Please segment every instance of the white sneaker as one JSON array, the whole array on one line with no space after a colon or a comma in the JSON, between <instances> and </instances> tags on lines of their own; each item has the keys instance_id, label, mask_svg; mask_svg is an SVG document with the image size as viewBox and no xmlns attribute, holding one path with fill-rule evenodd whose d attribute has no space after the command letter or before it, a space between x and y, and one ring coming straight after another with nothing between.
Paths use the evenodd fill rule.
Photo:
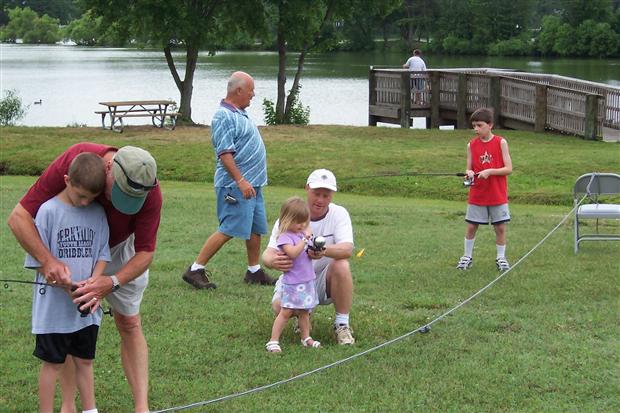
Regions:
<instances>
[{"instance_id":1,"label":"white sneaker","mask_svg":"<svg viewBox=\"0 0 620 413\"><path fill-rule=\"evenodd\" d=\"M456 267L457 269L465 271L473 265L473 258L468 256L462 256L459 261Z\"/></svg>"},{"instance_id":2,"label":"white sneaker","mask_svg":"<svg viewBox=\"0 0 620 413\"><path fill-rule=\"evenodd\" d=\"M343 345L351 345L355 343L355 339L352 335L354 331L347 325L339 325L334 327L334 333L336 337L338 344Z\"/></svg>"},{"instance_id":3,"label":"white sneaker","mask_svg":"<svg viewBox=\"0 0 620 413\"><path fill-rule=\"evenodd\" d=\"M497 268L501 273L510 269L510 265L504 256L499 258L497 258L496 261Z\"/></svg>"}]
</instances>

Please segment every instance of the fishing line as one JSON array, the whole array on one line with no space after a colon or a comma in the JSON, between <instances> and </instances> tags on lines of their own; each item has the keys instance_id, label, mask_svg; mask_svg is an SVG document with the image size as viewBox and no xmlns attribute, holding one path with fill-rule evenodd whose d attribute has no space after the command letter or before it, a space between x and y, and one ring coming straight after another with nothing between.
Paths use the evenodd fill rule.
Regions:
<instances>
[{"instance_id":1,"label":"fishing line","mask_svg":"<svg viewBox=\"0 0 620 413\"><path fill-rule=\"evenodd\" d=\"M397 172L386 172L372 175L351 177L339 178L339 181L343 181L374 178L391 177L419 176L448 176L465 177L467 174L460 172L456 173L434 172L403 172L405 173Z\"/></svg>"},{"instance_id":2,"label":"fishing line","mask_svg":"<svg viewBox=\"0 0 620 413\"><path fill-rule=\"evenodd\" d=\"M172 407L160 410L152 411L152 413L161 413L179 411L212 404L263 391L304 378L311 375L345 363L358 358L392 344L402 340L417 333L427 333L432 325L442 320L446 317L467 304L487 290L497 282L508 274L519 265L547 240L573 213L589 195L590 187L592 183L593 177L592 177L585 194L580 200L560 221L557 225L513 265L507 270L503 272L490 282L472 295L426 324L419 327L414 330L363 351L298 375L244 391L227 395L213 399L193 403L182 406Z\"/></svg>"},{"instance_id":3,"label":"fishing line","mask_svg":"<svg viewBox=\"0 0 620 413\"><path fill-rule=\"evenodd\" d=\"M4 282L4 288L7 289L9 288L9 283L16 283L36 285L42 286L37 290L40 295L46 295L46 287L60 288L68 290L72 292L77 289L77 285L71 285L50 283L34 281L23 280L15 279L0 279L0 282ZM79 308L85 303L78 303L77 308L83 318L90 314L90 309L82 310ZM102 311L102 314L108 314L111 316L113 315L111 306L106 310L100 303L100 307Z\"/></svg>"}]
</instances>

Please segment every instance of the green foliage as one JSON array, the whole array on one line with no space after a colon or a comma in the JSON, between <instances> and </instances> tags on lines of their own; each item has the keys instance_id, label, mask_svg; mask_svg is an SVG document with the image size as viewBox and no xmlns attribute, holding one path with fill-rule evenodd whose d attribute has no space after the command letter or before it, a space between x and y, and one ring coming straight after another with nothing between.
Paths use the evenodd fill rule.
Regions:
<instances>
[{"instance_id":1,"label":"green foliage","mask_svg":"<svg viewBox=\"0 0 620 413\"><path fill-rule=\"evenodd\" d=\"M276 117L276 111L274 102L264 97L263 102L263 106L264 118L266 125L268 125L272 126L277 124Z\"/></svg>"},{"instance_id":2,"label":"green foliage","mask_svg":"<svg viewBox=\"0 0 620 413\"><path fill-rule=\"evenodd\" d=\"M445 38L441 44L441 49L444 53L454 55L459 55L470 54L470 42L466 39L460 38L453 35L450 35Z\"/></svg>"},{"instance_id":3,"label":"green foliage","mask_svg":"<svg viewBox=\"0 0 620 413\"><path fill-rule=\"evenodd\" d=\"M63 32L63 38L72 40L79 45L84 46L107 46L120 47L127 44L127 36L123 33L119 32L119 28L118 24L103 24L103 16L95 16L90 10L82 15L80 19L73 20L70 24L66 26Z\"/></svg>"},{"instance_id":4,"label":"green foliage","mask_svg":"<svg viewBox=\"0 0 620 413\"><path fill-rule=\"evenodd\" d=\"M551 15L543 17L542 22L542 27L540 32L536 40L536 46L539 52L543 55L548 55L553 54L553 50L556 38L560 28L561 24L561 18L558 16Z\"/></svg>"},{"instance_id":5,"label":"green foliage","mask_svg":"<svg viewBox=\"0 0 620 413\"><path fill-rule=\"evenodd\" d=\"M73 20L64 30L64 37L72 40L79 45L84 46L92 46L100 44L101 30L101 17L94 17L90 12L86 12L80 19Z\"/></svg>"},{"instance_id":6,"label":"green foliage","mask_svg":"<svg viewBox=\"0 0 620 413\"><path fill-rule=\"evenodd\" d=\"M568 56L576 54L577 46L575 30L572 26L567 23L563 23L558 29L553 47L553 52L558 55L563 56Z\"/></svg>"},{"instance_id":7,"label":"green foliage","mask_svg":"<svg viewBox=\"0 0 620 413\"><path fill-rule=\"evenodd\" d=\"M523 56L530 55L533 49L533 45L531 41L527 39L522 36L505 40L501 40L494 43L489 46L488 53L489 55L504 56Z\"/></svg>"},{"instance_id":8,"label":"green foliage","mask_svg":"<svg viewBox=\"0 0 620 413\"><path fill-rule=\"evenodd\" d=\"M620 35L614 31L611 25L606 22L600 22L590 19L584 21L576 27L573 26L568 23L561 23L561 18L557 16L546 16L543 20L543 26L541 32L536 40L536 48L542 55L606 57L617 56L620 51L619 47Z\"/></svg>"},{"instance_id":9,"label":"green foliage","mask_svg":"<svg viewBox=\"0 0 620 413\"><path fill-rule=\"evenodd\" d=\"M0 126L11 126L13 125L24 116L28 108L27 106L23 106L21 99L15 90L4 90L4 97L0 101Z\"/></svg>"},{"instance_id":10,"label":"green foliage","mask_svg":"<svg viewBox=\"0 0 620 413\"><path fill-rule=\"evenodd\" d=\"M0 11L0 25L4 25L9 22L8 10L17 7L27 7L31 9L40 16L46 14L51 17L59 19L61 24L65 24L79 17L83 12L81 5L81 0L2 0Z\"/></svg>"},{"instance_id":11,"label":"green foliage","mask_svg":"<svg viewBox=\"0 0 620 413\"><path fill-rule=\"evenodd\" d=\"M569 24L573 27L576 27L585 21L595 17L598 22L609 22L612 16L612 5L611 0L569 0L564 2L563 7L563 21Z\"/></svg>"},{"instance_id":12,"label":"green foliage","mask_svg":"<svg viewBox=\"0 0 620 413\"><path fill-rule=\"evenodd\" d=\"M614 14L611 0L572 0L568 1L550 0L539 1L527 0L438 0L439 10L433 25L432 41L428 50L441 53L454 54L529 55L537 52L543 55L570 56L615 57L620 53L618 42L620 34L620 7ZM419 23L414 15L400 21L409 25ZM531 45L531 37L535 37L535 45Z\"/></svg>"},{"instance_id":13,"label":"green foliage","mask_svg":"<svg viewBox=\"0 0 620 413\"><path fill-rule=\"evenodd\" d=\"M593 20L586 20L579 25L576 31L577 38L576 51L581 56L604 57L612 56L618 52L618 34L613 32L609 23L598 23Z\"/></svg>"},{"instance_id":14,"label":"green foliage","mask_svg":"<svg viewBox=\"0 0 620 413\"><path fill-rule=\"evenodd\" d=\"M23 43L40 43L47 44L54 43L60 40L59 20L45 15L39 17L36 12L29 8L15 8L8 10L9 22L4 28L2 32L2 41L14 42L18 39L22 39Z\"/></svg>"},{"instance_id":15,"label":"green foliage","mask_svg":"<svg viewBox=\"0 0 620 413\"><path fill-rule=\"evenodd\" d=\"M301 125L305 125L309 124L310 110L309 106L303 106L298 97L299 96L298 92L293 95L293 100L290 111L285 116L281 124ZM263 107L265 122L268 125L276 125L280 123L277 120L276 111L274 102L265 98L263 101ZM291 90L289 94L293 93Z\"/></svg>"}]
</instances>

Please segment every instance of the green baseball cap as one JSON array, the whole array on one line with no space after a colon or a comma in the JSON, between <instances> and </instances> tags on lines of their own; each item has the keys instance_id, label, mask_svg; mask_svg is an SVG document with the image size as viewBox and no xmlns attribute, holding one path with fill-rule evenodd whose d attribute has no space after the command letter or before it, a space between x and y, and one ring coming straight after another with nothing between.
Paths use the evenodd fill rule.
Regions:
<instances>
[{"instance_id":1,"label":"green baseball cap","mask_svg":"<svg viewBox=\"0 0 620 413\"><path fill-rule=\"evenodd\" d=\"M119 149L114 156L113 161L112 171L114 178L114 183L112 188L111 199L113 206L119 211L127 215L132 215L137 213L141 209L150 190L156 187L158 184L156 176L157 172L157 166L153 157L146 150L136 147L130 146L126 146Z\"/></svg>"}]
</instances>

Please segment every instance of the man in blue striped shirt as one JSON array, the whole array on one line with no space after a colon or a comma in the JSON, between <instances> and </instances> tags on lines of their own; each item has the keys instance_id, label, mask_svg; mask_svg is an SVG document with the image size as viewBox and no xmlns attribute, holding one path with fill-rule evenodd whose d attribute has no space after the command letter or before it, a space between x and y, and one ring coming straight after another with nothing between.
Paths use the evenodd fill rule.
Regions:
<instances>
[{"instance_id":1,"label":"man in blue striped shirt","mask_svg":"<svg viewBox=\"0 0 620 413\"><path fill-rule=\"evenodd\" d=\"M249 118L245 110L254 96L254 82L251 76L243 72L234 72L228 82L226 98L222 100L212 122L212 141L217 161L215 170L214 183L217 200L217 209L219 228L207 239L194 263L182 275L182 279L198 289L211 289L217 286L209 280L210 272L205 268L208 262L224 244L234 237L245 239L248 259L248 269L244 278L245 283L268 285L272 285L276 282L262 270L259 263L261 235L266 234L268 230L262 189L267 183L266 150L257 127Z\"/></svg>"}]
</instances>

